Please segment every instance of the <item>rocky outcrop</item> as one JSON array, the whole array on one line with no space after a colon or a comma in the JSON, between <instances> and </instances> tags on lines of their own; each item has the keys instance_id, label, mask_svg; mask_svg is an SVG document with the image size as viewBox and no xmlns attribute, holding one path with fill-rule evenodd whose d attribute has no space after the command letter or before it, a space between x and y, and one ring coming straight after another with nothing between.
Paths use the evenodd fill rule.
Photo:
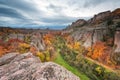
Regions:
<instances>
[{"instance_id":1,"label":"rocky outcrop","mask_svg":"<svg viewBox=\"0 0 120 80\"><path fill-rule=\"evenodd\" d=\"M88 22L83 19L80 19L76 21L71 24L68 28L68 29L81 27L85 25L83 24L86 24Z\"/></svg>"},{"instance_id":2,"label":"rocky outcrop","mask_svg":"<svg viewBox=\"0 0 120 80\"><path fill-rule=\"evenodd\" d=\"M38 33L36 33L32 35L31 38L31 45L32 45L38 49L38 51L41 50L45 50L45 45L43 39L42 34Z\"/></svg>"},{"instance_id":3,"label":"rocky outcrop","mask_svg":"<svg viewBox=\"0 0 120 80\"><path fill-rule=\"evenodd\" d=\"M31 34L17 33L5 33L4 31L4 34L0 35L0 40L5 42L9 42L9 40L11 44L14 44L14 41L16 43L17 42L22 42L31 43L31 46L37 47L35 48L39 51L40 50L45 50L45 45L43 39L42 35L43 37L42 33L43 34L45 33L36 32L32 32ZM18 40L16 42L14 40ZM11 43L11 41L12 41L12 42Z\"/></svg>"},{"instance_id":4,"label":"rocky outcrop","mask_svg":"<svg viewBox=\"0 0 120 80\"><path fill-rule=\"evenodd\" d=\"M107 12L102 12L96 15L87 22L90 23L95 24L106 20L110 18L111 15L111 11L105 11Z\"/></svg>"},{"instance_id":5,"label":"rocky outcrop","mask_svg":"<svg viewBox=\"0 0 120 80\"><path fill-rule=\"evenodd\" d=\"M119 28L118 24L119 25L118 23L120 23L120 8L119 8L115 10L111 12L112 11L108 11L100 13L96 15L92 18L90 20L86 21L86 25L85 23L82 27L78 27L76 28L74 27L70 29L65 30L68 32L71 30L73 31L70 32L72 37L73 37L75 41L80 41L80 42L82 41L83 46L88 47L89 47L95 43L95 42L100 41L105 42L109 45L111 46L115 46L116 44L116 50L114 50L118 52L120 50L120 46L119 43L120 45L119 41L120 43L119 39L120 41L119 36L120 35L119 32L120 30L117 28ZM77 25L77 21L75 23L74 21L74 26L75 25ZM73 26L73 23L72 25L70 26Z\"/></svg>"},{"instance_id":6,"label":"rocky outcrop","mask_svg":"<svg viewBox=\"0 0 120 80\"><path fill-rule=\"evenodd\" d=\"M75 25L77 27L78 26L82 26L87 22L83 19L81 19L77 20L77 21L72 23L72 24L75 28Z\"/></svg>"},{"instance_id":7,"label":"rocky outcrop","mask_svg":"<svg viewBox=\"0 0 120 80\"><path fill-rule=\"evenodd\" d=\"M94 15L95 16L87 21L83 19L80 19L74 22L69 26L65 29L79 28L88 26L91 27L95 27L94 25L102 23L106 21L108 21L116 19L120 19L120 8L117 9L113 11L108 11L102 12L98 14ZM98 26L96 27L101 27L102 26ZM105 25L104 23L103 25Z\"/></svg>"},{"instance_id":8,"label":"rocky outcrop","mask_svg":"<svg viewBox=\"0 0 120 80\"><path fill-rule=\"evenodd\" d=\"M113 18L120 19L120 8L117 9L112 12L112 14Z\"/></svg>"},{"instance_id":9,"label":"rocky outcrop","mask_svg":"<svg viewBox=\"0 0 120 80\"><path fill-rule=\"evenodd\" d=\"M120 8L119 8L115 10L111 12L112 11L108 11L102 12L96 15L92 18L89 20L88 19L88 23L96 24L97 22L97 24L101 22L113 19L120 19Z\"/></svg>"},{"instance_id":10,"label":"rocky outcrop","mask_svg":"<svg viewBox=\"0 0 120 80\"><path fill-rule=\"evenodd\" d=\"M92 46L92 44L96 43L98 41L103 41L108 32L106 28L98 28L100 29L94 28L86 28L82 29L78 29L80 30L74 32L71 36L73 37L75 41L82 41L84 47L88 47Z\"/></svg>"},{"instance_id":11,"label":"rocky outcrop","mask_svg":"<svg viewBox=\"0 0 120 80\"><path fill-rule=\"evenodd\" d=\"M83 42L83 46L88 47L90 47L92 44L92 42L93 30L83 29L81 29L75 32L71 35L74 39L76 41L82 41Z\"/></svg>"},{"instance_id":12,"label":"rocky outcrop","mask_svg":"<svg viewBox=\"0 0 120 80\"><path fill-rule=\"evenodd\" d=\"M59 65L52 62L49 62L41 63L39 58L36 57L32 55L32 53L19 54L17 53L11 53L7 54L0 58L0 80L81 80L73 74L69 71L68 71L64 68L60 66Z\"/></svg>"}]
</instances>

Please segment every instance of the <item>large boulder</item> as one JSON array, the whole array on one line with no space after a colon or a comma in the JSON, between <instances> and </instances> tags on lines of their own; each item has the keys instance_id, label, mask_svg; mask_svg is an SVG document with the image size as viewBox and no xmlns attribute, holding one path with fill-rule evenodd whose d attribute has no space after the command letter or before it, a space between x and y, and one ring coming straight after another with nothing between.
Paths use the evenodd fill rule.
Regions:
<instances>
[{"instance_id":1,"label":"large boulder","mask_svg":"<svg viewBox=\"0 0 120 80\"><path fill-rule=\"evenodd\" d=\"M7 54L0 58L0 80L80 80L80 79L69 71L68 71L64 68L60 66L59 65L52 62L49 62L41 63L40 59L32 55L32 53L19 54L17 53L10 53L8 54Z\"/></svg>"}]
</instances>

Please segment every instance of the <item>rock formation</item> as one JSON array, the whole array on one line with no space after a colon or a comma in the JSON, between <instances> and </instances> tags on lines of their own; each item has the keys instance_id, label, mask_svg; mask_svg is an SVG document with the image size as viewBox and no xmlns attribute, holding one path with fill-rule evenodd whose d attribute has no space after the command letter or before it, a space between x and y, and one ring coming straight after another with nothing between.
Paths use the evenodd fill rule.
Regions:
<instances>
[{"instance_id":1,"label":"rock formation","mask_svg":"<svg viewBox=\"0 0 120 80\"><path fill-rule=\"evenodd\" d=\"M11 53L7 54L0 58L0 80L80 80L80 79L69 71L68 71L64 68L60 66L59 65L52 62L49 62L41 63L39 58L36 57L32 55L32 53L19 54L17 53Z\"/></svg>"},{"instance_id":2,"label":"rock formation","mask_svg":"<svg viewBox=\"0 0 120 80\"><path fill-rule=\"evenodd\" d=\"M103 41L107 43L108 43L107 41L111 40L111 44L109 45L114 45L114 46L116 45L117 47L115 51L120 52L119 49L120 51L120 45L119 41L120 42L118 38L119 38L119 33L120 29L119 31L120 23L120 10L119 8L115 10L111 12L112 11L108 11L100 13L96 15L92 18L87 21L81 20L81 19L71 24L66 30L66 32L72 33L71 34L71 35L74 39L74 40L78 41L82 41L84 46L87 47L89 47L94 43L98 41ZM82 22L80 21L85 21L83 22L87 24L84 24L81 28L81 26L76 27L73 25L78 25L78 22Z\"/></svg>"},{"instance_id":3,"label":"rock formation","mask_svg":"<svg viewBox=\"0 0 120 80\"><path fill-rule=\"evenodd\" d=\"M105 20L110 18L111 14L111 12L109 11L105 11L107 12L103 12L96 15L87 22L94 24L95 24Z\"/></svg>"},{"instance_id":4,"label":"rock formation","mask_svg":"<svg viewBox=\"0 0 120 80\"><path fill-rule=\"evenodd\" d=\"M69 28L78 27L81 27L87 23L84 19L81 19L77 20L77 21L72 23L72 26L67 27Z\"/></svg>"},{"instance_id":5,"label":"rock formation","mask_svg":"<svg viewBox=\"0 0 120 80\"><path fill-rule=\"evenodd\" d=\"M114 44L116 45L116 49L115 52L120 52L120 30L117 30L115 34L115 40Z\"/></svg>"}]
</instances>

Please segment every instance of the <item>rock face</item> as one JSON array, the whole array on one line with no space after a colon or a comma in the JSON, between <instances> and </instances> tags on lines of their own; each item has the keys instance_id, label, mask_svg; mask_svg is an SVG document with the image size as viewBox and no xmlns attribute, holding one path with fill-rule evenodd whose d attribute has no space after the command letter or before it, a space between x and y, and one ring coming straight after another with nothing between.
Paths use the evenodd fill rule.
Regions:
<instances>
[{"instance_id":1,"label":"rock face","mask_svg":"<svg viewBox=\"0 0 120 80\"><path fill-rule=\"evenodd\" d=\"M117 9L113 11L108 11L102 12L98 14L94 15L95 16L87 21L83 19L80 19L74 22L69 26L68 25L67 29L78 28L85 27L89 25L91 25L93 26L88 26L91 27L95 27L93 25L94 25L102 23L106 21L108 21L114 19L120 19L120 8ZM103 25L105 25L104 23ZM101 25L100 26L101 28Z\"/></svg>"},{"instance_id":2,"label":"rock face","mask_svg":"<svg viewBox=\"0 0 120 80\"><path fill-rule=\"evenodd\" d=\"M95 25L95 23L103 21L110 18L111 14L111 12L109 11L105 11L107 12L103 12L96 15L87 22L92 23L94 23Z\"/></svg>"},{"instance_id":3,"label":"rock face","mask_svg":"<svg viewBox=\"0 0 120 80\"><path fill-rule=\"evenodd\" d=\"M11 42L11 44L13 44L14 45L14 43L17 43L17 42L27 42L27 43L31 43L31 46L37 47L36 48L39 51L39 50L45 50L45 48L46 47L43 40L43 37L42 36L43 36L42 34L44 34L44 33L41 33L36 31L35 32L31 32L31 34L25 34L25 33L6 33L6 32L3 32L4 34L0 35L0 40L3 41L7 43L7 42ZM16 39L16 42L15 42ZM2 29L0 28L0 29ZM29 31L29 30L28 31ZM12 42L11 41L12 41Z\"/></svg>"},{"instance_id":4,"label":"rock face","mask_svg":"<svg viewBox=\"0 0 120 80\"><path fill-rule=\"evenodd\" d=\"M69 71L68 71L64 68L52 62L48 62L42 63L40 62L39 58L36 57L32 55L32 53L19 54L17 53L11 53L7 54L0 58L0 80L81 80L73 74Z\"/></svg>"},{"instance_id":5,"label":"rock face","mask_svg":"<svg viewBox=\"0 0 120 80\"><path fill-rule=\"evenodd\" d=\"M116 48L115 52L120 52L120 31L116 31L115 36L115 42L114 42L116 46Z\"/></svg>"},{"instance_id":6,"label":"rock face","mask_svg":"<svg viewBox=\"0 0 120 80\"><path fill-rule=\"evenodd\" d=\"M68 28L78 27L82 27L83 25L87 23L84 19L81 19L77 20L77 21L72 23Z\"/></svg>"},{"instance_id":7,"label":"rock face","mask_svg":"<svg viewBox=\"0 0 120 80\"><path fill-rule=\"evenodd\" d=\"M100 13L96 15L92 18L85 22L86 24L85 23L82 27L80 26L76 27L73 25L77 25L77 23L81 21L81 19L77 21L72 24L71 23L71 28L66 29L66 32L69 32L75 41L79 41L82 42L83 46L87 48L87 47L91 47L94 43L101 41L99 42L104 42L111 47L117 46L116 47L114 52L120 52L120 8L119 8L113 11L108 11Z\"/></svg>"},{"instance_id":8,"label":"rock face","mask_svg":"<svg viewBox=\"0 0 120 80\"><path fill-rule=\"evenodd\" d=\"M41 50L45 50L45 46L44 42L42 38L42 35L39 33L35 33L37 34L32 35L31 40L31 44L37 48L39 52L40 49Z\"/></svg>"},{"instance_id":9,"label":"rock face","mask_svg":"<svg viewBox=\"0 0 120 80\"><path fill-rule=\"evenodd\" d=\"M79 30L74 32L72 35L72 36L74 39L74 40L78 41L82 41L83 42L83 46L88 47L92 46L92 44L98 41L102 41L105 37L103 36L107 35L108 32L106 28L105 29L103 28L98 29L94 28L88 28L84 29L79 29Z\"/></svg>"},{"instance_id":10,"label":"rock face","mask_svg":"<svg viewBox=\"0 0 120 80\"><path fill-rule=\"evenodd\" d=\"M117 19L119 19L120 17L120 8L117 9L112 12L112 16Z\"/></svg>"}]
</instances>

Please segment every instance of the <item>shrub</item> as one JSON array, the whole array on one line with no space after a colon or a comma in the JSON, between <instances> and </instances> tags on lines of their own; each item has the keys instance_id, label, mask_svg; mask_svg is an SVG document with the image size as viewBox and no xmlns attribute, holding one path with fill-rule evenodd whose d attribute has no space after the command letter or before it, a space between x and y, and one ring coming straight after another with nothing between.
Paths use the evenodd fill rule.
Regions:
<instances>
[{"instance_id":1,"label":"shrub","mask_svg":"<svg viewBox=\"0 0 120 80\"><path fill-rule=\"evenodd\" d=\"M113 63L117 64L115 65L120 65L120 52L116 52L116 54L115 52L113 56L112 54L112 59Z\"/></svg>"},{"instance_id":2,"label":"shrub","mask_svg":"<svg viewBox=\"0 0 120 80\"><path fill-rule=\"evenodd\" d=\"M30 49L30 45L26 43L19 43L18 51L21 53L25 53L29 51Z\"/></svg>"},{"instance_id":3,"label":"shrub","mask_svg":"<svg viewBox=\"0 0 120 80\"><path fill-rule=\"evenodd\" d=\"M45 61L50 61L50 55L49 51L46 51L44 52L45 56Z\"/></svg>"},{"instance_id":4,"label":"shrub","mask_svg":"<svg viewBox=\"0 0 120 80\"><path fill-rule=\"evenodd\" d=\"M117 74L110 72L106 72L103 77L104 80L120 80L120 76L117 75Z\"/></svg>"},{"instance_id":5,"label":"shrub","mask_svg":"<svg viewBox=\"0 0 120 80\"><path fill-rule=\"evenodd\" d=\"M36 54L40 59L43 63L45 60L45 55L42 53L41 52L37 52Z\"/></svg>"},{"instance_id":6,"label":"shrub","mask_svg":"<svg viewBox=\"0 0 120 80\"><path fill-rule=\"evenodd\" d=\"M108 26L113 24L113 22L110 18L107 22L107 24Z\"/></svg>"}]
</instances>

